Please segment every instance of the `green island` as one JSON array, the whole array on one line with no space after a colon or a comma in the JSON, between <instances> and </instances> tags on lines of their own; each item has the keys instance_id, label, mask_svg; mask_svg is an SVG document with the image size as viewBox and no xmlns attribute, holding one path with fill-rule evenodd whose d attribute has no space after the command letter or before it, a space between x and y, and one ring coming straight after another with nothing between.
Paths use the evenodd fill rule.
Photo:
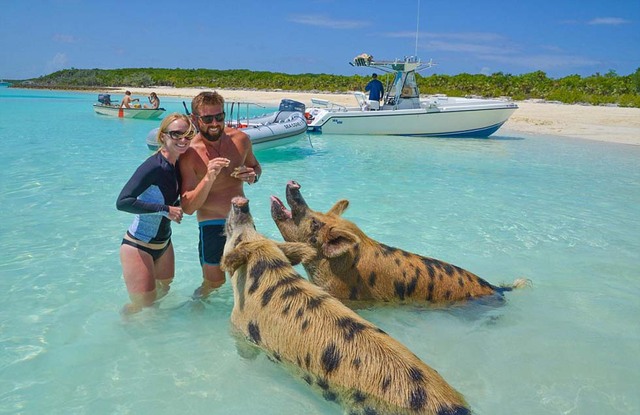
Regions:
<instances>
[{"instance_id":1,"label":"green island","mask_svg":"<svg viewBox=\"0 0 640 415\"><path fill-rule=\"evenodd\" d=\"M244 70L134 68L112 69L82 69L70 68L36 78L24 80L8 80L13 87L30 88L89 90L123 87L143 87L166 86L178 88L192 88L196 87L228 89L345 93L356 90L362 90L370 78L362 75L292 74ZM622 77L612 70L605 74L598 73L585 77L571 75L557 79L549 78L543 70L520 75L505 74L500 72L489 75L464 73L455 75L432 74L427 76L416 75L421 94L445 94L451 96L508 97L514 100L538 99L569 104L612 105L623 107L640 107L640 67L633 73ZM391 79L392 74L384 74L379 77L384 84Z\"/></svg>"}]
</instances>

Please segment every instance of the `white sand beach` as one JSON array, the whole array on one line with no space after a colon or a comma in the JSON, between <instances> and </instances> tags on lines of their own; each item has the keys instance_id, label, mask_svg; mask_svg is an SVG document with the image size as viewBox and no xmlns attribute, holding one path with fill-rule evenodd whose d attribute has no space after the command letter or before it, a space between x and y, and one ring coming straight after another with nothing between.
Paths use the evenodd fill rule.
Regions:
<instances>
[{"instance_id":1,"label":"white sand beach","mask_svg":"<svg viewBox=\"0 0 640 415\"><path fill-rule=\"evenodd\" d=\"M640 108L624 108L599 106L569 105L554 103L518 101L519 108L501 129L523 133L569 137L632 145L640 145ZM355 98L349 94L334 94L306 92L241 90L217 90L229 101L252 102L276 107L282 98L288 98L302 102L308 106L312 97L333 101L341 105L356 106ZM128 89L135 96L142 99L152 91L156 92L162 101L162 96L182 97L190 99L206 89L196 88L173 88L169 87L139 88L132 87L111 90L114 95L121 94Z\"/></svg>"}]
</instances>

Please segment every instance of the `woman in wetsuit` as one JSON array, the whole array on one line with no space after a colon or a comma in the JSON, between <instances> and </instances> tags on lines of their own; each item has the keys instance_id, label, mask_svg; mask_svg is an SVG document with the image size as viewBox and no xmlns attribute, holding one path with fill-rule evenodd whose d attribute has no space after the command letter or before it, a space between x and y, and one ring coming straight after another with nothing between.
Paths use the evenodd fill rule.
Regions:
<instances>
[{"instance_id":1,"label":"woman in wetsuit","mask_svg":"<svg viewBox=\"0 0 640 415\"><path fill-rule=\"evenodd\" d=\"M167 293L174 276L174 253L171 241L171 221L181 222L184 213L179 205L180 183L179 170L177 165L179 156L185 152L196 132L188 117L178 113L173 113L164 118L158 130L157 140L160 145L159 150L140 165L121 191L116 203L117 209L137 215L125 234L120 250L120 255L124 278L131 302L123 307L123 314L131 314L151 305Z\"/></svg>"}]
</instances>

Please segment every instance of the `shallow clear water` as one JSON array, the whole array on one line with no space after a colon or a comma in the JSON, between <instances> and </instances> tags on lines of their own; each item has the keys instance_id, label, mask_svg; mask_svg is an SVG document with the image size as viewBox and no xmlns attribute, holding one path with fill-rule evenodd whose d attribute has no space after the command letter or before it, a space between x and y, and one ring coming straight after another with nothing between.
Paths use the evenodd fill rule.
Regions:
<instances>
[{"instance_id":1,"label":"shallow clear water","mask_svg":"<svg viewBox=\"0 0 640 415\"><path fill-rule=\"evenodd\" d=\"M258 227L267 237L282 240L269 215L269 195L283 197L287 180L297 180L308 203L317 210L328 210L338 199L347 198L352 203L344 215L380 242L455 263L498 285L522 276L533 280L533 287L508 293L506 306L496 308L464 307L446 310L421 310L410 307L359 310L360 314L400 340L464 395L476 414L635 414L640 412L640 201L640 147L500 132L487 140L368 137L312 136L295 144L258 153L264 172L259 184L246 189ZM5 163L0 173L0 204L3 214L0 227L0 412L11 414L177 414L335 414L342 410L311 392L303 382L262 356L250 361L240 357L229 331L229 316L234 303L228 283L206 304L188 301L201 279L197 256L197 224L192 216L173 228L177 274L171 293L159 306L124 321L118 312L127 299L118 256L119 242L132 217L115 209L115 198L135 168L149 155L144 138L157 121L121 120L95 115L91 107L96 94L0 89L0 135ZM180 99L162 98L168 111L183 111Z\"/></svg>"}]
</instances>

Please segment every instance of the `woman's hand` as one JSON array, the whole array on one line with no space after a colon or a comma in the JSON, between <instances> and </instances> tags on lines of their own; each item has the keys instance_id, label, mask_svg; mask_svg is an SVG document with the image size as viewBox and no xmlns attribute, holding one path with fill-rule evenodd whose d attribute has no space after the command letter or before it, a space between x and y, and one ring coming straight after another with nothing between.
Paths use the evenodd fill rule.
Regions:
<instances>
[{"instance_id":1,"label":"woman's hand","mask_svg":"<svg viewBox=\"0 0 640 415\"><path fill-rule=\"evenodd\" d=\"M180 223L183 217L183 211L181 207L171 206L169 206L168 218L173 221L177 223Z\"/></svg>"}]
</instances>

